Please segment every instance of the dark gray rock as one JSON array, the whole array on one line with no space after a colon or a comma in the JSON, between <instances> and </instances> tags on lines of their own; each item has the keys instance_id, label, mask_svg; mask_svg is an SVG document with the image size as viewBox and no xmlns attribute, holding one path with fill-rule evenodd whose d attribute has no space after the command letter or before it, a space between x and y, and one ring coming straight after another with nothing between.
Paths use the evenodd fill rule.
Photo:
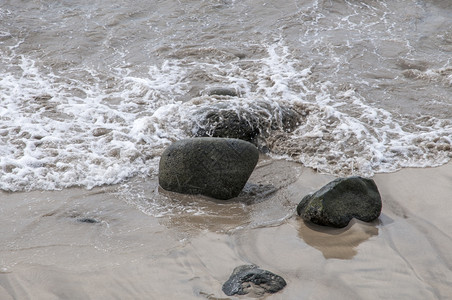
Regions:
<instances>
[{"instance_id":1,"label":"dark gray rock","mask_svg":"<svg viewBox=\"0 0 452 300\"><path fill-rule=\"evenodd\" d=\"M255 140L260 131L258 119L253 117L249 118L246 116L240 115L235 111L213 111L208 113L202 121L204 126L200 127L197 131L195 135L199 137L219 137L240 139L256 144Z\"/></svg>"},{"instance_id":2,"label":"dark gray rock","mask_svg":"<svg viewBox=\"0 0 452 300\"><path fill-rule=\"evenodd\" d=\"M382 207L381 198L377 186L373 180L356 176L345 178L339 178L329 183L313 194L308 195L303 198L297 207L297 213L305 220L320 225L342 228L348 225L349 221L353 218L366 222L372 221L379 217Z\"/></svg>"},{"instance_id":3,"label":"dark gray rock","mask_svg":"<svg viewBox=\"0 0 452 300\"><path fill-rule=\"evenodd\" d=\"M162 155L159 166L159 183L162 188L166 190L186 194L200 194L223 200L229 199L237 196L241 192L258 161L259 155L257 148L250 143L238 139L216 138L193 138L175 142L166 149Z\"/></svg>"},{"instance_id":4,"label":"dark gray rock","mask_svg":"<svg viewBox=\"0 0 452 300\"><path fill-rule=\"evenodd\" d=\"M264 296L265 293L275 293L286 287L286 281L281 277L271 272L260 269L254 265L244 265L235 268L232 274L222 287L223 292L227 295L231 296L236 294L241 295L245 295L251 293L255 296Z\"/></svg>"},{"instance_id":5,"label":"dark gray rock","mask_svg":"<svg viewBox=\"0 0 452 300\"><path fill-rule=\"evenodd\" d=\"M238 95L237 90L234 88L218 87L214 87L216 88L211 88L207 90L207 95L211 96L215 95L222 96L226 96L237 97Z\"/></svg>"},{"instance_id":6,"label":"dark gray rock","mask_svg":"<svg viewBox=\"0 0 452 300\"><path fill-rule=\"evenodd\" d=\"M257 145L257 136L264 137L270 136L271 132L278 131L290 132L299 125L301 115L291 107L273 106L269 102L258 101L243 107L226 102L221 102L201 108L196 114L198 120L193 130L194 136L203 137L214 137L235 138L245 140Z\"/></svg>"},{"instance_id":7,"label":"dark gray rock","mask_svg":"<svg viewBox=\"0 0 452 300\"><path fill-rule=\"evenodd\" d=\"M83 223L88 223L92 224L95 223L99 223L101 222L97 220L92 218L78 218L77 221Z\"/></svg>"}]
</instances>

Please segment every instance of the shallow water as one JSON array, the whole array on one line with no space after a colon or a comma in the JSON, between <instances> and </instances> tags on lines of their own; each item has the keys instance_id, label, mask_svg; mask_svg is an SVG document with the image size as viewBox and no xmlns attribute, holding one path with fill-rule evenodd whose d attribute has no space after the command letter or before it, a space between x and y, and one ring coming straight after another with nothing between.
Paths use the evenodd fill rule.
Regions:
<instances>
[{"instance_id":1,"label":"shallow water","mask_svg":"<svg viewBox=\"0 0 452 300\"><path fill-rule=\"evenodd\" d=\"M126 184L92 188L70 188L59 191L0 192L2 223L0 230L0 299L225 299L221 287L236 266L253 263L283 277L287 283L285 289L265 299L376 299L447 299L452 291L452 238L447 229L452 225L450 215L452 189L450 185L451 163L438 168L407 169L391 174L379 174L374 177L383 199L383 213L376 222L366 223L353 220L346 228L334 229L304 223L295 213L295 208L301 196L317 189L331 180L332 175L321 175L312 170L287 161L262 160L249 182L256 185L234 200L217 203L207 198L166 193L157 189L156 182L135 178ZM269 184L276 189L271 193L268 189ZM230 299L242 299L250 297L230 297ZM166 211L161 208L168 204Z\"/></svg>"},{"instance_id":2,"label":"shallow water","mask_svg":"<svg viewBox=\"0 0 452 300\"><path fill-rule=\"evenodd\" d=\"M446 163L450 156L452 129L451 119L452 66L450 60L452 49L452 8L447 1L343 1L323 0L287 1L277 4L264 1L90 1L3 1L0 10L0 189L14 191L41 189L58 189L73 186L91 187L117 183L133 176L156 175L159 155L170 142L193 135L214 103L219 103L246 119L257 118L261 133L259 148L268 149L270 155L294 160L325 173L371 175L377 172L387 172L410 166L434 166ZM284 107L291 107L299 113L298 125L289 130L280 123ZM236 89L238 96L209 96L206 91L216 86Z\"/></svg>"},{"instance_id":3,"label":"shallow water","mask_svg":"<svg viewBox=\"0 0 452 300\"><path fill-rule=\"evenodd\" d=\"M303 0L299 1L219 0L179 1L111 0L36 1L0 0L0 271L0 298L11 299L150 299L224 299L221 287L236 265L256 264L284 277L289 285L270 299L366 299L443 299L452 293L452 267L450 227L450 164L437 169L428 168L374 176L383 198L383 211L378 221L366 224L354 221L344 230L328 230L303 223L295 214L295 207L303 196L321 187L337 175L388 173L409 166L420 167L442 165L451 158L452 118L452 7L448 0ZM204 124L204 118L214 110L226 110L259 127L258 147L277 161L263 155L239 198L220 202L205 197L168 193L157 186L158 157L171 142L194 135ZM289 108L296 112L297 124L284 124L284 114ZM214 88L228 88L229 96L210 95Z\"/></svg>"}]
</instances>

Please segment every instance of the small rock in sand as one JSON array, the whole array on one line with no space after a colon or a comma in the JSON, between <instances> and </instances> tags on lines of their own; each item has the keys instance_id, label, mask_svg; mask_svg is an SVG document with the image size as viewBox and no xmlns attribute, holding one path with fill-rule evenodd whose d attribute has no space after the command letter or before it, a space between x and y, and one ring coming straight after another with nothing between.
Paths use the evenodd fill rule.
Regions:
<instances>
[{"instance_id":1,"label":"small rock in sand","mask_svg":"<svg viewBox=\"0 0 452 300\"><path fill-rule=\"evenodd\" d=\"M224 284L222 288L223 292L229 296L236 295L246 295L254 297L261 297L268 293L272 294L278 292L286 286L286 281L281 277L271 272L261 269L254 265L244 265L235 268L231 276Z\"/></svg>"}]
</instances>

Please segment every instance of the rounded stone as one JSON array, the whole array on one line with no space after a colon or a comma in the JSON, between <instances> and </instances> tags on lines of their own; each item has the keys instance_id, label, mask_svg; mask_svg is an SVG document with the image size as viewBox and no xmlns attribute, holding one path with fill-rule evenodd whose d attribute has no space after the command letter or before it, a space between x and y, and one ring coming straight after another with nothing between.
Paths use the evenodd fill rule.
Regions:
<instances>
[{"instance_id":1,"label":"rounded stone","mask_svg":"<svg viewBox=\"0 0 452 300\"><path fill-rule=\"evenodd\" d=\"M305 220L320 225L342 228L347 226L352 217L365 222L372 221L379 217L382 207L381 197L374 180L356 176L345 178L339 178L329 183L316 192L308 195L303 198L297 207L297 213Z\"/></svg>"},{"instance_id":2,"label":"rounded stone","mask_svg":"<svg viewBox=\"0 0 452 300\"><path fill-rule=\"evenodd\" d=\"M268 293L276 293L285 287L287 283L282 277L271 272L261 269L254 265L241 265L243 266L236 267L228 280L223 284L222 289L225 294L229 296L236 295L245 295L251 293L255 296L261 297Z\"/></svg>"},{"instance_id":3,"label":"rounded stone","mask_svg":"<svg viewBox=\"0 0 452 300\"><path fill-rule=\"evenodd\" d=\"M178 141L170 145L164 152L161 157L159 165L159 183L162 188L166 190L186 194L200 194L219 199L225 200L236 197L241 192L257 163L259 156L258 150L253 144L239 139L219 138L193 138Z\"/></svg>"}]
</instances>

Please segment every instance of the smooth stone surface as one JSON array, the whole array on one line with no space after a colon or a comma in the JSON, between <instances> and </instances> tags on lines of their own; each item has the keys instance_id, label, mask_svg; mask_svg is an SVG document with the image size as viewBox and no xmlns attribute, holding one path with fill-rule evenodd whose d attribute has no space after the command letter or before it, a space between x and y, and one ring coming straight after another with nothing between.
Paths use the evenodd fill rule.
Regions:
<instances>
[{"instance_id":1,"label":"smooth stone surface","mask_svg":"<svg viewBox=\"0 0 452 300\"><path fill-rule=\"evenodd\" d=\"M186 194L200 194L219 199L226 200L238 196L256 166L259 156L257 148L250 143L238 139L216 138L193 138L178 141L169 146L164 152L161 157L159 167L159 183L162 188L166 190Z\"/></svg>"},{"instance_id":2,"label":"smooth stone surface","mask_svg":"<svg viewBox=\"0 0 452 300\"><path fill-rule=\"evenodd\" d=\"M254 297L261 297L268 293L275 293L286 287L286 281L281 277L271 272L260 269L254 265L244 265L235 268L231 276L224 284L222 288L223 292L229 296L236 295L243 295L250 294Z\"/></svg>"},{"instance_id":3,"label":"smooth stone surface","mask_svg":"<svg viewBox=\"0 0 452 300\"><path fill-rule=\"evenodd\" d=\"M305 220L320 225L336 227L342 228L348 225L349 221L353 218L366 222L372 221L378 218L381 212L382 206L381 198L377 186L373 180L356 176L345 178L339 178L329 183L313 194L308 195L303 198L297 207L297 213Z\"/></svg>"}]
</instances>

